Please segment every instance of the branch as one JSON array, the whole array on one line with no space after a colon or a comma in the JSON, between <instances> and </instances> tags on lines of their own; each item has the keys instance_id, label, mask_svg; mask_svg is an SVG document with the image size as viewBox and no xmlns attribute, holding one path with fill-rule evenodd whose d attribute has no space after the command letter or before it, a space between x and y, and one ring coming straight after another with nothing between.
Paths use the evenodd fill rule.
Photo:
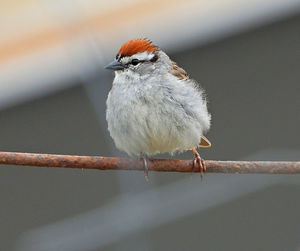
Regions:
<instances>
[{"instance_id":1,"label":"branch","mask_svg":"<svg viewBox=\"0 0 300 251\"><path fill-rule=\"evenodd\" d=\"M132 158L101 157L97 156L86 156L64 155L42 154L7 152L0 152L0 164L30 166L49 167L72 168L88 169L109 170L144 170L143 163L141 160ZM206 160L207 172L210 173L257 173L280 174L300 174L300 162L262 161L222 161ZM192 160L158 159L150 159L148 162L148 167L150 171L177 172L199 172L198 168L193 168Z\"/></svg>"}]
</instances>

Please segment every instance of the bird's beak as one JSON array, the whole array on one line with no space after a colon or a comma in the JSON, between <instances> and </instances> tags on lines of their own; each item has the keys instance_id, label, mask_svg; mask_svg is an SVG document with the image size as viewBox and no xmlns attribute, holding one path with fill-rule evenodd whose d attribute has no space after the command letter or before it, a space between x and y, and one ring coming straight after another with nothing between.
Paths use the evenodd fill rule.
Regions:
<instances>
[{"instance_id":1,"label":"bird's beak","mask_svg":"<svg viewBox=\"0 0 300 251\"><path fill-rule=\"evenodd\" d=\"M105 69L116 70L121 70L125 68L125 66L118 61L116 60L115 60L109 64L106 66L105 65Z\"/></svg>"}]
</instances>

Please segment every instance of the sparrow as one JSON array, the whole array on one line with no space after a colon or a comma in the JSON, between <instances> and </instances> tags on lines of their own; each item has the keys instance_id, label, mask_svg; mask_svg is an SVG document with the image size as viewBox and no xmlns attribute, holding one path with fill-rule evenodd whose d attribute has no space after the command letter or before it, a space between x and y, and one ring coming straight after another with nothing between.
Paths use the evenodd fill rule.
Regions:
<instances>
[{"instance_id":1,"label":"sparrow","mask_svg":"<svg viewBox=\"0 0 300 251\"><path fill-rule=\"evenodd\" d=\"M194 80L190 78L187 73L168 57L166 53L147 39L135 39L122 44L114 60L104 68L114 70L115 76L106 103L106 116L109 132L117 148L132 156L139 156L143 161L145 178L148 179L148 172L147 161L150 156L161 153L173 153L192 150L194 156L193 161L193 167L199 167L201 178L206 169L205 163L197 151L196 147L210 147L211 143L204 135L210 128L211 115L208 111L206 95L202 87Z\"/></svg>"}]
</instances>

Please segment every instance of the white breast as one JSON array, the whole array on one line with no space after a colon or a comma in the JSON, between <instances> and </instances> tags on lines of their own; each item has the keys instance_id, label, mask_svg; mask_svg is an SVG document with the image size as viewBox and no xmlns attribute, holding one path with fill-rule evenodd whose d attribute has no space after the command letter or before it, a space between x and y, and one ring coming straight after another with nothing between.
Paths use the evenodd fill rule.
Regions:
<instances>
[{"instance_id":1,"label":"white breast","mask_svg":"<svg viewBox=\"0 0 300 251\"><path fill-rule=\"evenodd\" d=\"M206 102L202 97L203 93L195 89L193 85L182 81L178 81L172 74L159 78L159 81L149 78L142 82L135 79L128 79L128 76L120 74L115 79L107 100L107 111L106 116L108 124L108 129L117 147L131 155L137 155L144 153L151 155L158 153L190 150L193 147L199 145L200 139L204 132L208 130L210 126L210 116L207 110Z\"/></svg>"}]
</instances>

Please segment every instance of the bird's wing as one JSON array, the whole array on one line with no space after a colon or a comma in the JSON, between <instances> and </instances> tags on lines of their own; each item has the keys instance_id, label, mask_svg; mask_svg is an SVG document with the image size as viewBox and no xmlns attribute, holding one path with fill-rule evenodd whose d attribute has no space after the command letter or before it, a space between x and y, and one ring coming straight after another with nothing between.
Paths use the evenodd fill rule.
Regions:
<instances>
[{"instance_id":1,"label":"bird's wing","mask_svg":"<svg viewBox=\"0 0 300 251\"><path fill-rule=\"evenodd\" d=\"M171 70L170 69L170 73L176 77L181 80L188 80L189 78L189 77L185 70L179 67L176 63L177 62L172 61L172 66L173 66Z\"/></svg>"},{"instance_id":2,"label":"bird's wing","mask_svg":"<svg viewBox=\"0 0 300 251\"><path fill-rule=\"evenodd\" d=\"M187 83L189 83L193 84L196 89L202 93L202 98L204 102L206 102L206 98L205 93L200 84L193 80L191 80L185 70L180 67L175 63L177 62L172 61L172 66L173 66L169 73L173 74L176 77L181 80L187 80ZM200 147L207 148L211 147L211 143L206 137L202 136L201 139L199 146Z\"/></svg>"},{"instance_id":3,"label":"bird's wing","mask_svg":"<svg viewBox=\"0 0 300 251\"><path fill-rule=\"evenodd\" d=\"M180 80L185 80L186 83L193 85L196 89L197 90L201 92L202 94L203 99L205 100L206 97L204 89L201 86L198 82L190 78L186 71L180 67L178 66L176 62L172 61L172 67L170 71L169 72Z\"/></svg>"},{"instance_id":4,"label":"bird's wing","mask_svg":"<svg viewBox=\"0 0 300 251\"><path fill-rule=\"evenodd\" d=\"M199 146L200 147L206 148L211 147L211 142L204 136L202 136L201 139Z\"/></svg>"}]
</instances>

